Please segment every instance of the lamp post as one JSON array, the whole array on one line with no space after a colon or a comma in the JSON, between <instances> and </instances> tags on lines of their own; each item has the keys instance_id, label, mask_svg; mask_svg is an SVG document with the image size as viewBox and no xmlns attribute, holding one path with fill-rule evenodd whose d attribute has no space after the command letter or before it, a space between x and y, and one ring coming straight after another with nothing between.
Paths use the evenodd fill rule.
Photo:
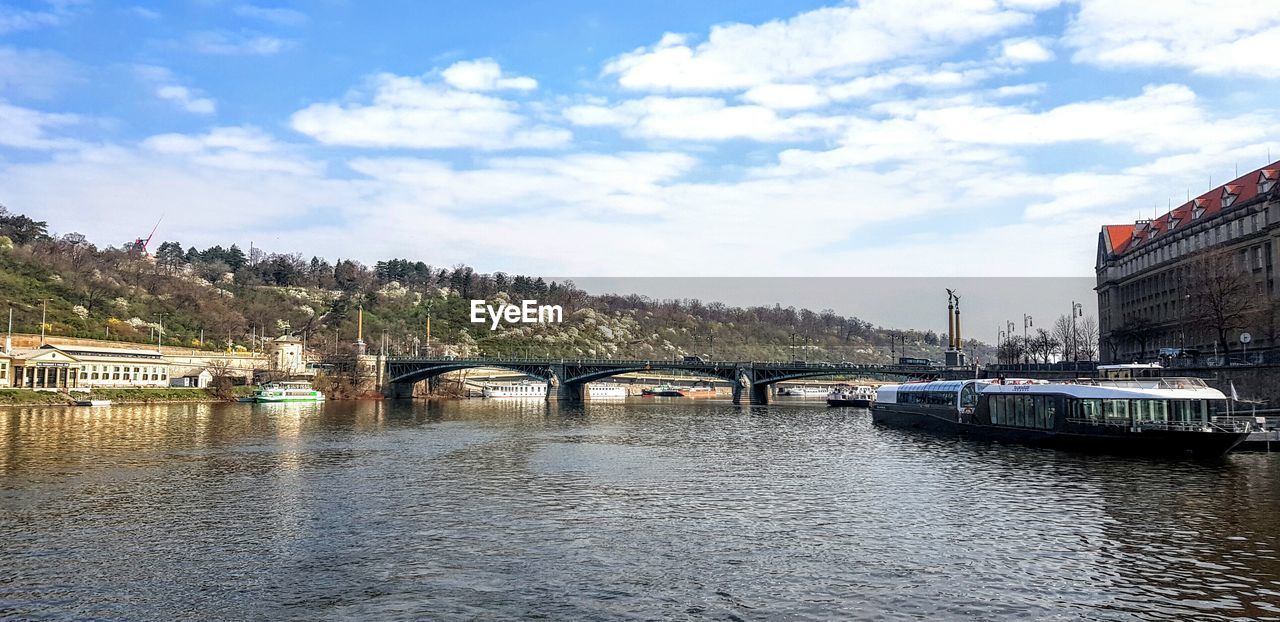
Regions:
<instances>
[{"instance_id":1,"label":"lamp post","mask_svg":"<svg viewBox=\"0 0 1280 622\"><path fill-rule=\"evenodd\" d=\"M1024 326L1024 348L1029 343L1028 328L1033 325L1033 317L1027 314L1023 314ZM1029 364L1029 348L1027 346L1028 352L1024 353L1024 364Z\"/></svg>"},{"instance_id":2,"label":"lamp post","mask_svg":"<svg viewBox=\"0 0 1280 622\"><path fill-rule=\"evenodd\" d=\"M1004 355L1008 352L1002 352L1004 342L1006 338L1006 332L1002 329L998 329L997 336L997 359L1000 363L1004 363Z\"/></svg>"},{"instance_id":3,"label":"lamp post","mask_svg":"<svg viewBox=\"0 0 1280 622\"><path fill-rule=\"evenodd\" d=\"M1083 315L1083 305L1072 300L1071 325L1072 357L1074 362L1078 362L1078 337L1076 331L1076 327L1075 318Z\"/></svg>"}]
</instances>

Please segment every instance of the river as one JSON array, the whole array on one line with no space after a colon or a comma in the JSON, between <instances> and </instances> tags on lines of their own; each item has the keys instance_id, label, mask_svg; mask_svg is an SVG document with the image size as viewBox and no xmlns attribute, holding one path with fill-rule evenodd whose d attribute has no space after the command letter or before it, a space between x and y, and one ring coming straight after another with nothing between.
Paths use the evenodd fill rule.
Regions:
<instances>
[{"instance_id":1,"label":"river","mask_svg":"<svg viewBox=\"0 0 1280 622\"><path fill-rule=\"evenodd\" d=\"M537 617L551 619L920 619L1280 619L1280 454L1235 454L1210 462L1092 456L928 436L873 426L865 409L826 409L812 402L741 408L721 401L637 400L574 406L492 401L331 403L324 405L155 405L100 408L8 408L0 416L0 617L27 619L437 619Z\"/></svg>"}]
</instances>

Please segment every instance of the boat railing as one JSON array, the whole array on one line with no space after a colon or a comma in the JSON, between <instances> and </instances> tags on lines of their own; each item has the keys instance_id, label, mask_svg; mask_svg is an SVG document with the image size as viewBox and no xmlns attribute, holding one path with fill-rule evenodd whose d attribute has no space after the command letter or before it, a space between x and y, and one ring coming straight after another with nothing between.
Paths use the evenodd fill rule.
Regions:
<instances>
[{"instance_id":1,"label":"boat railing","mask_svg":"<svg viewBox=\"0 0 1280 622\"><path fill-rule=\"evenodd\" d=\"M1126 388L1176 390L1197 390L1210 388L1202 379L1193 377L1158 377L1154 378L1108 379L1103 378L1091 379L1079 379L1074 383L1085 385L1114 388Z\"/></svg>"},{"instance_id":2,"label":"boat railing","mask_svg":"<svg viewBox=\"0 0 1280 622\"><path fill-rule=\"evenodd\" d=\"M1252 422L1244 418L1215 417L1212 421L1163 421L1133 420L1113 417L1104 419L1082 418L1067 418L1066 422L1094 426L1144 430L1217 432L1234 433L1247 432L1251 430Z\"/></svg>"}]
</instances>

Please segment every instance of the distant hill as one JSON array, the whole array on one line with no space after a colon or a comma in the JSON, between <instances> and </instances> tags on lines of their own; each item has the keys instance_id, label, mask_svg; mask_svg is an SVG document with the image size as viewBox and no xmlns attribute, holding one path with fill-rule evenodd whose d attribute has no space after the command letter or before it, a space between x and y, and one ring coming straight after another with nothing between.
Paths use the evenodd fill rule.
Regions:
<instances>
[{"instance_id":1,"label":"distant hill","mask_svg":"<svg viewBox=\"0 0 1280 622\"><path fill-rule=\"evenodd\" d=\"M570 357L661 358L695 354L725 360L803 360L864 363L889 361L891 335L905 337L907 356L941 359L944 338L931 331L890 330L832 312L778 306L741 308L692 300L658 300L636 295L590 295L568 282L550 282L535 276L479 273L467 266L436 267L405 259L381 260L371 267L353 261L241 250L236 244L199 249L171 241L157 243L149 256L129 245L98 247L80 234L50 235L47 224L0 209L0 301L14 310L14 331L38 333L47 300L46 332L56 335L113 339L136 342L211 349L250 349L252 342L290 333L305 339L311 349L335 351L356 339L357 308L364 308L364 337L372 352L384 348L391 354L413 354L424 350L429 314L433 351L468 354ZM562 324L500 325L497 331L469 321L471 299L500 302L530 299L564 308ZM970 340L971 356L992 361L995 353L986 345Z\"/></svg>"}]
</instances>

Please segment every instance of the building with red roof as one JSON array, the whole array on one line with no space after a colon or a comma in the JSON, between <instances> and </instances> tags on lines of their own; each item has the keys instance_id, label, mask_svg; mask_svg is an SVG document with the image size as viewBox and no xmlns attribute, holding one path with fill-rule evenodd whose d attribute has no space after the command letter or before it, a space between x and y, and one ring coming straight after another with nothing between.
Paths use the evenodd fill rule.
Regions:
<instances>
[{"instance_id":1,"label":"building with red roof","mask_svg":"<svg viewBox=\"0 0 1280 622\"><path fill-rule=\"evenodd\" d=\"M1125 362L1156 357L1160 352L1238 356L1242 347L1241 333L1247 333L1251 353L1280 347L1280 294L1275 285L1273 269L1280 260L1280 191L1280 160L1214 188L1158 217L1129 224L1105 225L1100 230L1096 266L1102 360Z\"/></svg>"}]
</instances>

